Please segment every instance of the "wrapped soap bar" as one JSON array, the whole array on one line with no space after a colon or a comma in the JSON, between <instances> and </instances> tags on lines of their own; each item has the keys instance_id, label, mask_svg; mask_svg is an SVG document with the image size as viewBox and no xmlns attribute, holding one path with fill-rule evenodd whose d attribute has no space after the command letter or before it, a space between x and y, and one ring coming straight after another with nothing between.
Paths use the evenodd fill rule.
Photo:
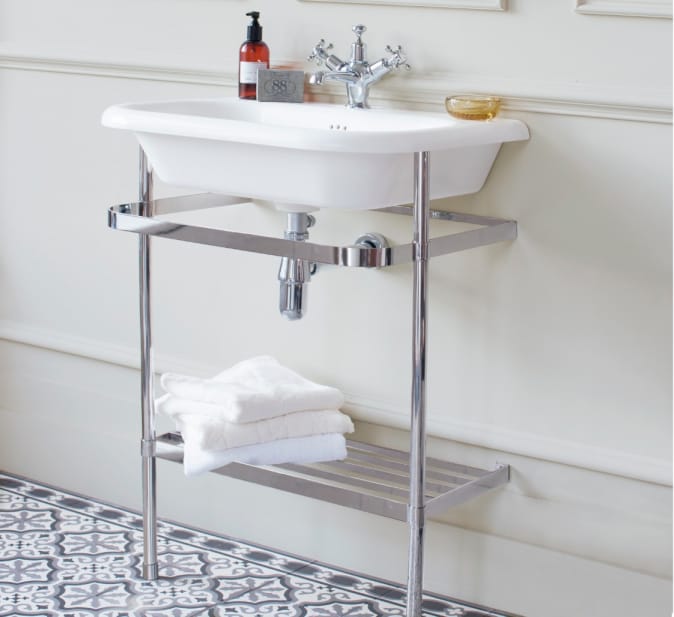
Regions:
<instances>
[{"instance_id":1,"label":"wrapped soap bar","mask_svg":"<svg viewBox=\"0 0 674 617\"><path fill-rule=\"evenodd\" d=\"M304 100L304 72L300 70L276 69L261 69L258 70L257 79L257 100L267 102L283 102L302 103Z\"/></svg>"}]
</instances>

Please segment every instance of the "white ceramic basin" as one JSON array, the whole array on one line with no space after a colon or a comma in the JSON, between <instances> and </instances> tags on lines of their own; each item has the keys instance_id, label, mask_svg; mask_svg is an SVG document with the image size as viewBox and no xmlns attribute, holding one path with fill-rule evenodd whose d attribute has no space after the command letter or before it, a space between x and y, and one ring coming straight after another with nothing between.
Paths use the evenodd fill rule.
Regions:
<instances>
[{"instance_id":1,"label":"white ceramic basin","mask_svg":"<svg viewBox=\"0 0 674 617\"><path fill-rule=\"evenodd\" d=\"M413 200L413 152L431 151L431 199L478 192L483 185L502 143L528 139L528 127L516 120L498 118L487 122L458 120L442 113L347 108L339 105L316 104L266 103L229 98L221 98L118 105L107 108L101 121L105 126L133 131L158 175L165 182L179 186L276 202L282 209L342 208L369 209L409 203Z\"/></svg>"}]
</instances>

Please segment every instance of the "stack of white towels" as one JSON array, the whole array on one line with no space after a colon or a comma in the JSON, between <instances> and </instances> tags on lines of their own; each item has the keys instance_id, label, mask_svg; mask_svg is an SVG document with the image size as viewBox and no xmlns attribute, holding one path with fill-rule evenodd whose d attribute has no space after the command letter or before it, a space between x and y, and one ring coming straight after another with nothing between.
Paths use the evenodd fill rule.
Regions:
<instances>
[{"instance_id":1,"label":"stack of white towels","mask_svg":"<svg viewBox=\"0 0 674 617\"><path fill-rule=\"evenodd\" d=\"M161 384L167 394L156 400L156 411L173 419L184 440L184 472L189 476L221 467L232 462L260 465L319 462L346 458L345 433L353 432L354 428L350 418L338 410L344 403L343 394L337 389L309 381L269 356L262 356L241 362L209 379L171 373L162 374Z\"/></svg>"}]
</instances>

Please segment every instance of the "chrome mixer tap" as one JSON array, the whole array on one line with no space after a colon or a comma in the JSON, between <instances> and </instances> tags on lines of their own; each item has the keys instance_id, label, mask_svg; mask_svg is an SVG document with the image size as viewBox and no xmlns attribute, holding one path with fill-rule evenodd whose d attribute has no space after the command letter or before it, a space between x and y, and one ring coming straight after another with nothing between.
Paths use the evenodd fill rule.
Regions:
<instances>
[{"instance_id":1,"label":"chrome mixer tap","mask_svg":"<svg viewBox=\"0 0 674 617\"><path fill-rule=\"evenodd\" d=\"M400 46L395 49L387 45L386 51L390 54L371 64L366 60L366 45L362 41L362 35L366 30L365 25L355 25L352 29L356 36L356 40L351 46L351 55L349 61L345 62L333 54L329 53L333 46L332 44L326 45L325 40L321 39L311 51L308 60L316 60L319 65L324 64L328 71L319 71L311 75L309 82L316 85L321 85L327 80L333 80L345 83L348 101L347 106L353 108L368 108L368 97L370 87L385 76L402 66L409 70L411 68L407 62Z\"/></svg>"}]
</instances>

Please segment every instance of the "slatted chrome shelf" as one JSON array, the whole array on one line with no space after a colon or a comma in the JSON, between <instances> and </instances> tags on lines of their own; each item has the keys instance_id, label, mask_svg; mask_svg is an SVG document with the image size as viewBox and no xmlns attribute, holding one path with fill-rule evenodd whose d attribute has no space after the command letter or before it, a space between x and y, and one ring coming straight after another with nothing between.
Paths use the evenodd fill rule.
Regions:
<instances>
[{"instance_id":1,"label":"slatted chrome shelf","mask_svg":"<svg viewBox=\"0 0 674 617\"><path fill-rule=\"evenodd\" d=\"M410 485L408 453L347 439L348 456L346 460L307 465L285 464L270 466L256 466L238 463L232 463L213 471L219 474L247 481L406 522ZM509 465L500 465L489 471L426 457L426 514L430 516L440 513L448 508L466 502L509 481ZM183 463L183 441L179 433L167 433L157 438L156 454L159 458Z\"/></svg>"},{"instance_id":2,"label":"slatted chrome shelf","mask_svg":"<svg viewBox=\"0 0 674 617\"><path fill-rule=\"evenodd\" d=\"M206 193L112 206L108 211L108 226L112 229L249 252L307 260L316 263L352 267L384 267L413 262L413 243L379 248L369 248L361 246L341 246L323 245L308 241L299 241L187 224L156 217L178 213L219 207L249 204L249 199ZM515 221L485 216L436 210L430 210L430 218L434 220L470 224L478 227L429 239L428 247L431 258L472 248L515 239L517 235L517 225ZM405 206L395 206L374 211L411 216L412 208Z\"/></svg>"}]
</instances>

